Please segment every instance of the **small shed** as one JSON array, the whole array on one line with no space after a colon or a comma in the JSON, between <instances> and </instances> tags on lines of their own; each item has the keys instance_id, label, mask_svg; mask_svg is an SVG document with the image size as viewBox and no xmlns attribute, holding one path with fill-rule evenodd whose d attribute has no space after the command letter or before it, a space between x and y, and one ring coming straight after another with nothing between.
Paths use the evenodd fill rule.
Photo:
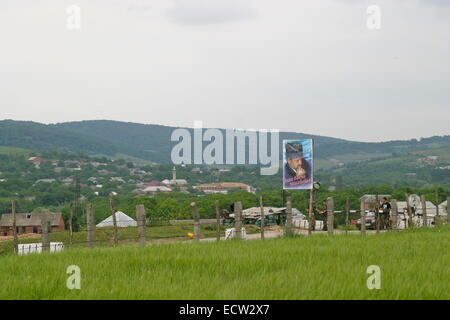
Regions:
<instances>
[{"instance_id":1,"label":"small shed","mask_svg":"<svg viewBox=\"0 0 450 320\"><path fill-rule=\"evenodd\" d=\"M120 211L118 211L115 213L117 225L119 227L124 227L137 226L137 222L133 219L124 213ZM113 218L112 215L107 218L95 226L98 227L107 227L114 226L113 222Z\"/></svg>"}]
</instances>

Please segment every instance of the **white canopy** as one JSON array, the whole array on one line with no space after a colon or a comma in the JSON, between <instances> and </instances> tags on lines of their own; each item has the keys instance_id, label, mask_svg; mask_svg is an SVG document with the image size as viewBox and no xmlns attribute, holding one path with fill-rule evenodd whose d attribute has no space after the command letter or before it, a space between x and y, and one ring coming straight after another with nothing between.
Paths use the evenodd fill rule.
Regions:
<instances>
[{"instance_id":1,"label":"white canopy","mask_svg":"<svg viewBox=\"0 0 450 320\"><path fill-rule=\"evenodd\" d=\"M124 213L120 211L118 211L115 213L117 225L118 227L122 227L137 226L137 222L135 220L128 216ZM107 218L95 226L98 227L104 227L113 226L113 219L112 215Z\"/></svg>"}]
</instances>

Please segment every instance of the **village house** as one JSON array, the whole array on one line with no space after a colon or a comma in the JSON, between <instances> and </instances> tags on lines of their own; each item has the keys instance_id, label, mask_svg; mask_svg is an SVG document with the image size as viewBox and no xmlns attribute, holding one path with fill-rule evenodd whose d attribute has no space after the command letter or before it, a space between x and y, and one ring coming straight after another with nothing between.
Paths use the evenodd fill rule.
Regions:
<instances>
[{"instance_id":1,"label":"village house","mask_svg":"<svg viewBox=\"0 0 450 320\"><path fill-rule=\"evenodd\" d=\"M96 168L101 165L101 163L93 161L94 162L90 162L91 165L95 168Z\"/></svg>"},{"instance_id":2,"label":"village house","mask_svg":"<svg viewBox=\"0 0 450 320\"><path fill-rule=\"evenodd\" d=\"M439 157L437 156L427 156L427 157L419 159L419 163L433 164L434 163L438 160Z\"/></svg>"},{"instance_id":3,"label":"village house","mask_svg":"<svg viewBox=\"0 0 450 320\"><path fill-rule=\"evenodd\" d=\"M164 185L160 182L156 180L153 180L153 181L146 183L144 183L145 188L146 187L151 186L160 186Z\"/></svg>"},{"instance_id":4,"label":"village house","mask_svg":"<svg viewBox=\"0 0 450 320\"><path fill-rule=\"evenodd\" d=\"M65 160L64 163L65 166L74 165L78 166L79 167L83 165L83 162L82 161L72 160Z\"/></svg>"},{"instance_id":5,"label":"village house","mask_svg":"<svg viewBox=\"0 0 450 320\"><path fill-rule=\"evenodd\" d=\"M35 185L42 182L45 183L51 183L55 182L55 179L39 179L33 184Z\"/></svg>"},{"instance_id":6,"label":"village house","mask_svg":"<svg viewBox=\"0 0 450 320\"><path fill-rule=\"evenodd\" d=\"M191 172L194 173L202 173L201 169L198 167L196 167L192 169Z\"/></svg>"},{"instance_id":7,"label":"village house","mask_svg":"<svg viewBox=\"0 0 450 320\"><path fill-rule=\"evenodd\" d=\"M38 234L41 233L41 217L42 217L40 213L16 213L16 224L17 234L23 234L34 233ZM13 236L13 219L12 214L2 214L0 221L0 236ZM51 218L51 232L63 231L65 226L63 218L61 213L52 213Z\"/></svg>"},{"instance_id":8,"label":"village house","mask_svg":"<svg viewBox=\"0 0 450 320\"><path fill-rule=\"evenodd\" d=\"M170 180L166 179L161 182L161 183L165 185L186 185L187 183L188 182L184 179L178 179L174 180L172 179Z\"/></svg>"},{"instance_id":9,"label":"village house","mask_svg":"<svg viewBox=\"0 0 450 320\"><path fill-rule=\"evenodd\" d=\"M31 157L26 160L34 164L35 168L39 168L42 160L41 159L40 157Z\"/></svg>"},{"instance_id":10,"label":"village house","mask_svg":"<svg viewBox=\"0 0 450 320\"><path fill-rule=\"evenodd\" d=\"M72 177L68 177L66 178L61 180L62 183L66 186L71 185L69 184L73 183L73 179Z\"/></svg>"},{"instance_id":11,"label":"village house","mask_svg":"<svg viewBox=\"0 0 450 320\"><path fill-rule=\"evenodd\" d=\"M204 184L197 186L193 187L196 189L200 191L202 191L206 193L222 193L226 194L230 191L237 190L242 190L253 193L255 192L255 189L252 187L243 183L227 182L222 182L218 183L214 183Z\"/></svg>"},{"instance_id":12,"label":"village house","mask_svg":"<svg viewBox=\"0 0 450 320\"><path fill-rule=\"evenodd\" d=\"M165 186L149 186L141 190L142 192L147 193L155 194L158 192L170 193L172 190L169 188Z\"/></svg>"},{"instance_id":13,"label":"village house","mask_svg":"<svg viewBox=\"0 0 450 320\"><path fill-rule=\"evenodd\" d=\"M111 172L107 170L103 169L102 169L97 172L101 175L107 175L114 174L114 172Z\"/></svg>"}]
</instances>

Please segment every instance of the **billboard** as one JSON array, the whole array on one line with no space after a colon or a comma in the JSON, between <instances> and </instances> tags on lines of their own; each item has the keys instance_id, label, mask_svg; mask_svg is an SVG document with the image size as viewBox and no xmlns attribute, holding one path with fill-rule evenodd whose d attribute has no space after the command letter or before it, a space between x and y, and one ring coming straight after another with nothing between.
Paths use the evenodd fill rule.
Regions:
<instances>
[{"instance_id":1,"label":"billboard","mask_svg":"<svg viewBox=\"0 0 450 320\"><path fill-rule=\"evenodd\" d=\"M297 189L299 190L312 189L313 185L313 142L311 138L307 140L283 140L283 189L288 190L293 190Z\"/></svg>"}]
</instances>

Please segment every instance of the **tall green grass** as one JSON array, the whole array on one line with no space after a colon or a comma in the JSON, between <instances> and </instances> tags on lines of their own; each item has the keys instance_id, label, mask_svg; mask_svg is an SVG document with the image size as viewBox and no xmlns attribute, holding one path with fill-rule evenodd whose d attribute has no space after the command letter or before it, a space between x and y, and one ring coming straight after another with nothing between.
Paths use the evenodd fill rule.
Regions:
<instances>
[{"instance_id":1,"label":"tall green grass","mask_svg":"<svg viewBox=\"0 0 450 320\"><path fill-rule=\"evenodd\" d=\"M49 253L20 256L11 255L0 257L0 299L7 299L450 299L450 253L450 227L444 226L440 228L431 228L367 236L355 235L318 235L267 240L242 241L200 242L154 245L146 247L129 247L67 250L60 253ZM81 290L70 290L66 288L66 268L73 264L81 267ZM381 289L369 290L365 284L369 275L366 271L369 265L378 265L381 269Z\"/></svg>"}]
</instances>

